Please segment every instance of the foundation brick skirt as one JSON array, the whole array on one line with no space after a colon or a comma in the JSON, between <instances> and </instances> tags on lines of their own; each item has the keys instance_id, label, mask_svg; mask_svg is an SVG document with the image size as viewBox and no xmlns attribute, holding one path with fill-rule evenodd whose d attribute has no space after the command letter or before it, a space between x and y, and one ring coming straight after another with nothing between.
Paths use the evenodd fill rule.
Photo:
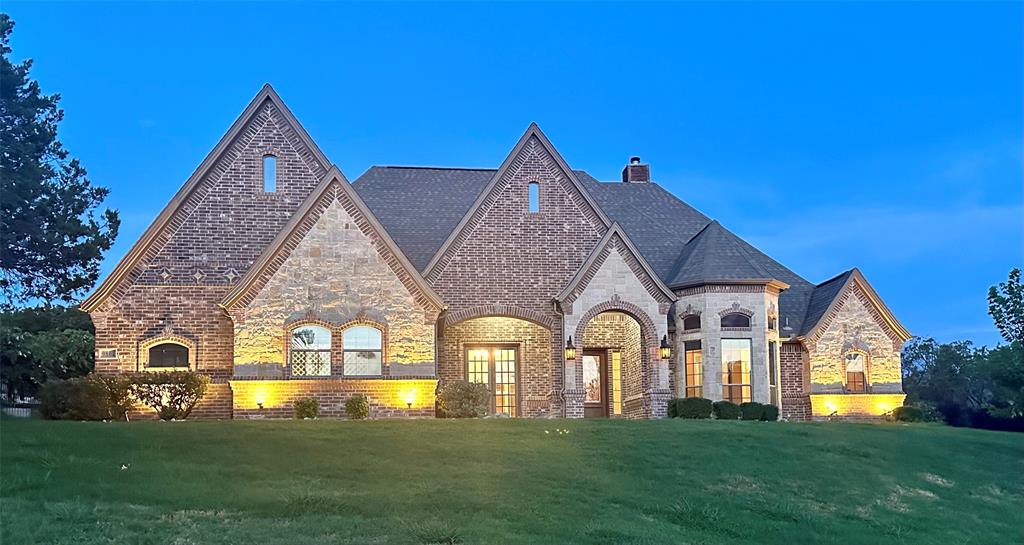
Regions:
<instances>
[{"instance_id":1,"label":"foundation brick skirt","mask_svg":"<svg viewBox=\"0 0 1024 545\"><path fill-rule=\"evenodd\" d=\"M369 418L380 418L435 417L435 392L438 379L352 379L326 378L310 380L231 380L230 385L233 395L234 418L292 418L294 402L299 399L314 398L320 402L320 416L330 418L345 417L345 402L351 397L358 394L365 395L369 401Z\"/></svg>"}]
</instances>

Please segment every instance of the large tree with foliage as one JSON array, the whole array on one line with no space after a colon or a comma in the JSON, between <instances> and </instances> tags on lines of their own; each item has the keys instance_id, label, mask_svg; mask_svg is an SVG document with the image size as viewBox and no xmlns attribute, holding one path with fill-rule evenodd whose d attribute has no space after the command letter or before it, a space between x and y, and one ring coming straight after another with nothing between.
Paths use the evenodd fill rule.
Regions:
<instances>
[{"instance_id":1,"label":"large tree with foliage","mask_svg":"<svg viewBox=\"0 0 1024 545\"><path fill-rule=\"evenodd\" d=\"M1024 286L1021 282L1021 271L1017 267L1010 271L1008 281L991 287L988 294L989 312L1002 336L1009 343L1024 343Z\"/></svg>"},{"instance_id":2,"label":"large tree with foliage","mask_svg":"<svg viewBox=\"0 0 1024 545\"><path fill-rule=\"evenodd\" d=\"M94 284L98 277L102 254L111 247L118 231L119 219L116 210L98 210L109 190L92 184L78 160L71 157L58 138L57 127L63 116L63 110L59 109L60 94L42 95L38 82L29 78L32 61L26 60L16 64L11 61L9 39L14 24L7 14L0 14L0 161L0 291L3 295L2 304L8 307L31 301L40 301L46 304L58 301L72 302Z\"/></svg>"}]
</instances>

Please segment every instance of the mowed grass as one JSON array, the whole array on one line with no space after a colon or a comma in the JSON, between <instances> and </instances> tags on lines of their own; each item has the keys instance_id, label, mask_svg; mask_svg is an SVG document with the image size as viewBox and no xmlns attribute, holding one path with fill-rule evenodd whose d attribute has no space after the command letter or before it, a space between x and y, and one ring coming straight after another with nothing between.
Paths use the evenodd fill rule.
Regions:
<instances>
[{"instance_id":1,"label":"mowed grass","mask_svg":"<svg viewBox=\"0 0 1024 545\"><path fill-rule=\"evenodd\" d=\"M696 421L435 420L415 421L279 421L91 423L6 420L0 421L0 542L9 545L26 543L207 544L232 543L844 543L1008 544L1024 542L1024 435L949 428L936 425L806 424Z\"/></svg>"}]
</instances>

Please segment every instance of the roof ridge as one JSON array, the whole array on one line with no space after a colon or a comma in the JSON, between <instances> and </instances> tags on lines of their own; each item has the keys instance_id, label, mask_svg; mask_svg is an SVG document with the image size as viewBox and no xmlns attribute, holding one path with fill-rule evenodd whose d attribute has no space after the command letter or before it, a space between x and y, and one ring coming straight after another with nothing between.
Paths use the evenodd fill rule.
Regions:
<instances>
[{"instance_id":1,"label":"roof ridge","mask_svg":"<svg viewBox=\"0 0 1024 545\"><path fill-rule=\"evenodd\" d=\"M413 165L373 165L369 168L399 169L422 170L445 170L468 171L494 171L498 170L497 168L485 167L457 167Z\"/></svg>"}]
</instances>

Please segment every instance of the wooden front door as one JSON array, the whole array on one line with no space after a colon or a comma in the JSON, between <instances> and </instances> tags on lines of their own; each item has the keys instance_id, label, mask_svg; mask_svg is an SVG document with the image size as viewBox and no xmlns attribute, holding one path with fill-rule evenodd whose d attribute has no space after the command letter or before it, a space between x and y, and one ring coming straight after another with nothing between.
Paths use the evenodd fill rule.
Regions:
<instances>
[{"instance_id":1,"label":"wooden front door","mask_svg":"<svg viewBox=\"0 0 1024 545\"><path fill-rule=\"evenodd\" d=\"M582 359L583 371L583 380L585 393L584 404L584 417L608 417L608 400L606 356L605 351L585 351Z\"/></svg>"}]
</instances>

